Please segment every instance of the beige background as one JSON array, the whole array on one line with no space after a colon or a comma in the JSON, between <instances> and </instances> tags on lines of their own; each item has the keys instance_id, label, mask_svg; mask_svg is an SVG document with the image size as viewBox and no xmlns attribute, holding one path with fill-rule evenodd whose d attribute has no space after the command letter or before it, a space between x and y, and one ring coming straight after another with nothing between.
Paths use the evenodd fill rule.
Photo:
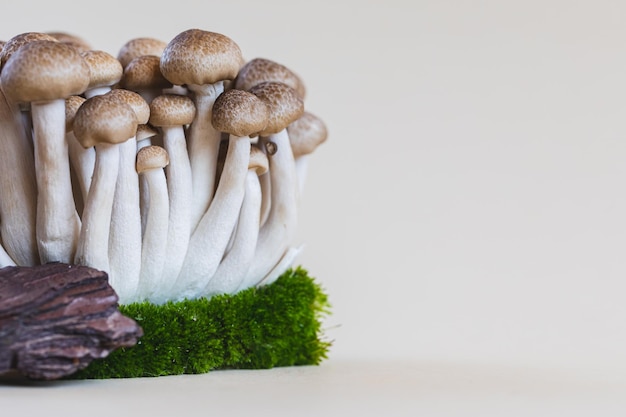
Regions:
<instances>
[{"instance_id":1,"label":"beige background","mask_svg":"<svg viewBox=\"0 0 626 417\"><path fill-rule=\"evenodd\" d=\"M282 63L300 73L309 88L306 107L326 120L331 137L313 157L303 203L298 239L307 245L299 260L329 292L334 313L326 322L328 337L334 340L330 363L442 363L564 370L622 383L626 374L626 148L626 4L619 1L429 1L255 1L199 2L180 0L170 3L113 1L97 4L59 0L6 3L0 16L0 39L27 31L63 30L82 35L96 47L115 54L124 41L141 35L167 40L191 26L221 32L237 41L247 57L266 57ZM383 372L396 388L416 380L395 379ZM504 399L517 388L513 384L510 391L498 391ZM543 379L540 373L525 386ZM467 387L451 384L459 393Z\"/></svg>"}]
</instances>

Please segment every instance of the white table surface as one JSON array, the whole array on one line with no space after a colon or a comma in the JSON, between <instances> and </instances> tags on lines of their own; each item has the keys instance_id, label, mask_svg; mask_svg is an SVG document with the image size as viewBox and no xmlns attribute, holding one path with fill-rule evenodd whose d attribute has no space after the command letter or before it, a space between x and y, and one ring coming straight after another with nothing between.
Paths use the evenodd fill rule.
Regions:
<instances>
[{"instance_id":1,"label":"white table surface","mask_svg":"<svg viewBox=\"0 0 626 417\"><path fill-rule=\"evenodd\" d=\"M279 368L255 371L229 370L197 375L111 380L33 382L4 380L0 388L0 407L2 416L134 416L138 415L161 416L201 415L206 416L262 415L283 416L571 416L626 416L626 377L606 372L576 371L506 366L394 361L380 362L330 360L319 366Z\"/></svg>"}]
</instances>

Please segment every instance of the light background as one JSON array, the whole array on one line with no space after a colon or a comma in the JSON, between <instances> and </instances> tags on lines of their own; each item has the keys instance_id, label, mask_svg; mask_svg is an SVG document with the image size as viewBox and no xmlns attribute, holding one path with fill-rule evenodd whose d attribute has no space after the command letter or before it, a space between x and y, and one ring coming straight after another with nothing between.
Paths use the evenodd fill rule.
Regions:
<instances>
[{"instance_id":1,"label":"light background","mask_svg":"<svg viewBox=\"0 0 626 417\"><path fill-rule=\"evenodd\" d=\"M63 30L83 36L97 48L116 54L122 44L133 37L150 36L168 40L184 29L195 27L224 33L238 42L247 58L266 57L285 64L300 74L308 86L307 109L325 119L331 136L313 157L301 210L298 240L306 245L299 261L328 290L334 313L325 321L327 337L334 340L330 361L400 361L426 363L512 364L529 368L583 370L602 375L626 375L626 128L626 3L619 1L489 1L407 0L365 1L320 0L304 2L283 0L208 2L181 0L165 4L112 0L102 3L60 1L36 1L5 4L0 19L0 39L27 31Z\"/></svg>"}]
</instances>

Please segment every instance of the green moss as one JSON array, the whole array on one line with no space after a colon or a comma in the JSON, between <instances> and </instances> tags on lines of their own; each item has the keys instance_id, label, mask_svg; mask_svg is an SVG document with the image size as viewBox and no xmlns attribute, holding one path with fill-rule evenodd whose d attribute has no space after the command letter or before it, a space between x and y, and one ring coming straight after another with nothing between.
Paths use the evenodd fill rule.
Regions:
<instances>
[{"instance_id":1,"label":"green moss","mask_svg":"<svg viewBox=\"0 0 626 417\"><path fill-rule=\"evenodd\" d=\"M119 306L123 314L136 320L144 330L144 335L134 347L117 349L106 358L94 361L85 369L73 375L72 378L115 378L204 373L211 370L240 368L253 369L263 369L281 366L311 365L318 364L326 357L330 344L321 337L321 317L329 313L329 304L326 295L303 268L288 271L272 284L259 288L251 288L232 295L223 295L205 299L190 300L162 305L139 303Z\"/></svg>"}]
</instances>

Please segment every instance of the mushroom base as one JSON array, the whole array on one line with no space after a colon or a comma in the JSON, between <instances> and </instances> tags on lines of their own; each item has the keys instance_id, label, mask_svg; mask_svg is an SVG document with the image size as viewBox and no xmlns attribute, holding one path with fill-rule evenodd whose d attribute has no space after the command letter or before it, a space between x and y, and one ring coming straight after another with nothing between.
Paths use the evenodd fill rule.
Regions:
<instances>
[{"instance_id":1,"label":"mushroom base","mask_svg":"<svg viewBox=\"0 0 626 417\"><path fill-rule=\"evenodd\" d=\"M322 318L331 312L327 297L323 290L305 270L299 267L287 271L272 284L256 288L250 288L233 295L219 295L207 299L187 300L159 305L148 303L137 303L120 306L120 312L137 321L143 329L144 335L134 347L117 349L106 358L92 362L89 367L69 377L73 379L92 379L146 377L185 374L198 374L220 369L265 369L283 366L316 365L326 359L331 343L324 340L322 332Z\"/></svg>"}]
</instances>

